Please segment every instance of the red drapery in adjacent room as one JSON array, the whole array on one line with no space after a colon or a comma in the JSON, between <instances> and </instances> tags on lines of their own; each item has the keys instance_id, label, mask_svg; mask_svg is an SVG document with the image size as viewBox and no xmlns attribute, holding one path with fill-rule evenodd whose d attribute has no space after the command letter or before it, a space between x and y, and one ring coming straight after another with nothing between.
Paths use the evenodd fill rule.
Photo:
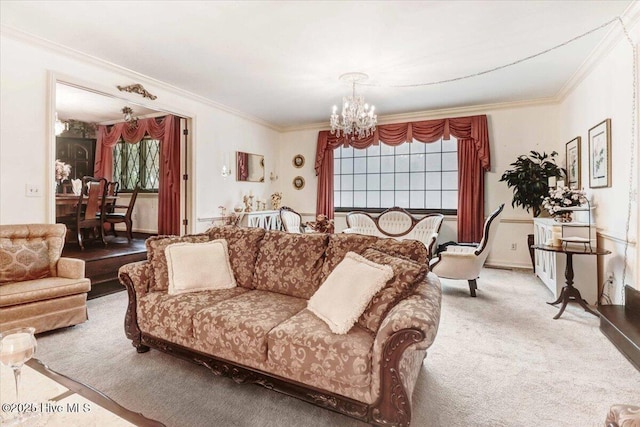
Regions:
<instances>
[{"instance_id":1,"label":"red drapery in adjacent room","mask_svg":"<svg viewBox=\"0 0 640 427\"><path fill-rule=\"evenodd\" d=\"M128 122L117 123L111 126L99 125L96 146L96 154L94 175L99 178L103 177L113 181L113 149L121 138L128 143L139 143L147 133L150 137L160 141L160 169L158 203L159 204L158 227L158 234L180 234L180 134L179 118L172 115L168 115L160 119L155 118L139 119L136 127L131 127Z\"/></svg>"},{"instance_id":2,"label":"red drapery in adjacent room","mask_svg":"<svg viewBox=\"0 0 640 427\"><path fill-rule=\"evenodd\" d=\"M459 164L458 187L458 242L477 242L481 239L484 219L484 172L490 170L490 156L488 130L486 115L432 120L414 122L379 125L372 136L354 141L344 137L339 138L327 131L320 131L318 137L315 168L318 179L318 190L316 214L324 214L333 219L334 214L333 193L333 150L341 145L362 149L381 142L388 145L396 146L406 142L411 143L414 139L424 143L434 142L441 138L448 140L451 134L458 139L458 160Z\"/></svg>"}]
</instances>

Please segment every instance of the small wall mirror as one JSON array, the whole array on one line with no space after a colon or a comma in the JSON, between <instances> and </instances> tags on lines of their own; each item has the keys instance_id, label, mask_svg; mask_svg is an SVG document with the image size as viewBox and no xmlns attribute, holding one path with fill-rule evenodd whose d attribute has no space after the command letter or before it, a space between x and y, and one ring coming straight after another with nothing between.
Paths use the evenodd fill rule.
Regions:
<instances>
[{"instance_id":1,"label":"small wall mirror","mask_svg":"<svg viewBox=\"0 0 640 427\"><path fill-rule=\"evenodd\" d=\"M265 177L264 156L260 155L242 152L237 151L236 154L236 175L237 181L256 182L264 182Z\"/></svg>"}]
</instances>

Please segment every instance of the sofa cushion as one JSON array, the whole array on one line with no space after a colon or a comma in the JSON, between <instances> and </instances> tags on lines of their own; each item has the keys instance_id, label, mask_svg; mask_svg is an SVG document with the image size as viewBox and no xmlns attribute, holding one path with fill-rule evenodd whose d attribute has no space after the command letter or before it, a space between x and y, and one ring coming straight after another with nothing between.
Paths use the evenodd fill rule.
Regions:
<instances>
[{"instance_id":1,"label":"sofa cushion","mask_svg":"<svg viewBox=\"0 0 640 427\"><path fill-rule=\"evenodd\" d=\"M393 269L393 277L380 292L377 293L369 303L364 312L357 321L359 325L375 333L378 329L382 321L390 309L402 299L412 293L428 271L428 264L420 264L405 258L397 257L384 253L375 249L369 248L363 253L363 257L378 264L389 266Z\"/></svg>"},{"instance_id":2,"label":"sofa cushion","mask_svg":"<svg viewBox=\"0 0 640 427\"><path fill-rule=\"evenodd\" d=\"M197 235L175 236L155 236L151 237L146 240L147 258L152 268L153 273L150 278L149 291L166 291L168 288L168 268L165 253L165 248L171 244L183 242L190 242L192 243L209 241L209 236L206 234L195 234Z\"/></svg>"},{"instance_id":3,"label":"sofa cushion","mask_svg":"<svg viewBox=\"0 0 640 427\"><path fill-rule=\"evenodd\" d=\"M141 330L156 337L184 345L191 345L193 338L193 316L205 307L209 307L224 300L238 296L248 291L244 288L236 287L229 289L172 295L162 292L151 292L138 300L138 323Z\"/></svg>"},{"instance_id":4,"label":"sofa cushion","mask_svg":"<svg viewBox=\"0 0 640 427\"><path fill-rule=\"evenodd\" d=\"M0 283L25 281L44 278L51 275L49 263L49 255L47 242L43 240L30 240L32 241L20 242L8 241L0 242Z\"/></svg>"},{"instance_id":5,"label":"sofa cushion","mask_svg":"<svg viewBox=\"0 0 640 427\"><path fill-rule=\"evenodd\" d=\"M322 275L321 280L324 281L335 267L342 261L347 252L351 251L361 254L370 247L392 255L408 258L422 264L426 264L428 257L428 251L424 244L415 240L400 240L355 234L346 234L341 233L330 235L327 249L325 262L322 269Z\"/></svg>"},{"instance_id":6,"label":"sofa cushion","mask_svg":"<svg viewBox=\"0 0 640 427\"><path fill-rule=\"evenodd\" d=\"M311 298L308 303L307 308L325 322L335 334L346 334L358 320L365 310L374 296L380 291L393 276L394 272L391 267L373 262L353 252L348 252L343 260L329 275L325 281Z\"/></svg>"},{"instance_id":7,"label":"sofa cushion","mask_svg":"<svg viewBox=\"0 0 640 427\"><path fill-rule=\"evenodd\" d=\"M303 309L307 302L306 300L276 293L258 290L253 290L201 310L195 315L193 320L195 339L215 355L216 348L221 348L232 351L241 358L249 358L260 361L265 361L267 356L267 335L275 327Z\"/></svg>"},{"instance_id":8,"label":"sofa cushion","mask_svg":"<svg viewBox=\"0 0 640 427\"><path fill-rule=\"evenodd\" d=\"M276 327L268 334L269 362L290 369L299 370L352 386L366 386L370 383L371 360L371 352L374 338L367 330L356 325L345 335L334 334L324 322L307 309L305 309Z\"/></svg>"},{"instance_id":9,"label":"sofa cushion","mask_svg":"<svg viewBox=\"0 0 640 427\"><path fill-rule=\"evenodd\" d=\"M224 226L222 227L214 227L208 230L209 235L211 240L218 239L225 239L228 244L231 266L238 285L250 289L254 288L252 283L255 270L255 266L261 241L265 234L265 230L261 228L254 228L230 226Z\"/></svg>"},{"instance_id":10,"label":"sofa cushion","mask_svg":"<svg viewBox=\"0 0 640 427\"><path fill-rule=\"evenodd\" d=\"M0 225L0 246L9 245L20 245L28 243L33 243L46 242L48 250L49 276L57 276L57 263L61 255L64 244L66 232L66 226L63 224L18 224L16 225Z\"/></svg>"},{"instance_id":11,"label":"sofa cushion","mask_svg":"<svg viewBox=\"0 0 640 427\"><path fill-rule=\"evenodd\" d=\"M168 293L173 295L182 293L233 288L237 286L230 264L227 243L225 239L218 239L209 242L195 243L184 242L171 244L165 250L167 260L169 285Z\"/></svg>"},{"instance_id":12,"label":"sofa cushion","mask_svg":"<svg viewBox=\"0 0 640 427\"><path fill-rule=\"evenodd\" d=\"M329 236L325 234L297 234L273 231L266 233L261 243L256 264L256 269L254 279L254 285L256 289L272 291L300 298L309 299L316 291L322 282L321 277L324 256Z\"/></svg>"},{"instance_id":13,"label":"sofa cushion","mask_svg":"<svg viewBox=\"0 0 640 427\"><path fill-rule=\"evenodd\" d=\"M10 283L0 286L0 307L6 307L14 305L23 304L89 292L91 288L91 284L90 280L86 278L78 279L72 279L57 277L46 278Z\"/></svg>"}]
</instances>

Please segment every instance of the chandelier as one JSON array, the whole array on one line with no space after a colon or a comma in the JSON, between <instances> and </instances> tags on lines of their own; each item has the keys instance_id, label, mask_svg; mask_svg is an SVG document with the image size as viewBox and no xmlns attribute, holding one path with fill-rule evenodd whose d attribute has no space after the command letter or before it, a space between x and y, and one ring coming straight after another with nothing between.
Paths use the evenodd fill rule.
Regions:
<instances>
[{"instance_id":1,"label":"chandelier","mask_svg":"<svg viewBox=\"0 0 640 427\"><path fill-rule=\"evenodd\" d=\"M356 82L369 78L367 74L354 72L344 74L340 76L340 80L347 81L352 83L352 95L343 97L342 111L340 115L337 114L337 106L333 105L333 110L330 118L331 134L337 134L338 138L342 135L349 137L353 140L368 137L372 135L376 128L377 122L377 116L374 112L375 106L365 103L363 96L357 96L355 92Z\"/></svg>"},{"instance_id":2,"label":"chandelier","mask_svg":"<svg viewBox=\"0 0 640 427\"><path fill-rule=\"evenodd\" d=\"M130 128L136 128L138 123L138 117L134 117L132 108L126 106L122 108L123 117L124 121L128 124Z\"/></svg>"}]
</instances>

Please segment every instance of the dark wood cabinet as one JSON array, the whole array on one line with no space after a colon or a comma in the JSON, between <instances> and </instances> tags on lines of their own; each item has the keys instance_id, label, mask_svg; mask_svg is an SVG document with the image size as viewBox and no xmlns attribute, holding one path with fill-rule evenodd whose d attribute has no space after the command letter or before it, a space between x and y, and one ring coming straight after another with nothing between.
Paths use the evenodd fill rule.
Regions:
<instances>
[{"instance_id":1,"label":"dark wood cabinet","mask_svg":"<svg viewBox=\"0 0 640 427\"><path fill-rule=\"evenodd\" d=\"M94 170L96 139L82 138L56 137L56 158L72 166L70 179L80 179L84 176L93 176Z\"/></svg>"}]
</instances>

